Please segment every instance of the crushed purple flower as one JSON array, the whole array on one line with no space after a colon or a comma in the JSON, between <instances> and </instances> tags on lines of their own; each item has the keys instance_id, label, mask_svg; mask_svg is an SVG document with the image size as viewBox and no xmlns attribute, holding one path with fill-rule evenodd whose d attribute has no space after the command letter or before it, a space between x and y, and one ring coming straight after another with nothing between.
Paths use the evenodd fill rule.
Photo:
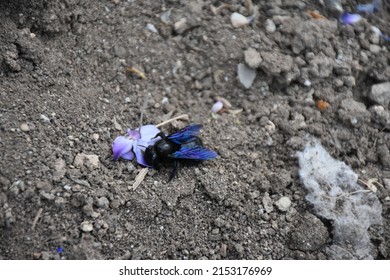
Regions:
<instances>
[{"instance_id":1,"label":"crushed purple flower","mask_svg":"<svg viewBox=\"0 0 390 280\"><path fill-rule=\"evenodd\" d=\"M385 40L389 42L390 42L390 37L383 34L380 29L374 26L371 26L371 30L375 33L377 34Z\"/></svg>"},{"instance_id":2,"label":"crushed purple flower","mask_svg":"<svg viewBox=\"0 0 390 280\"><path fill-rule=\"evenodd\" d=\"M358 14L351 14L347 12L344 12L340 17L340 21L342 24L346 24L350 25L354 24L358 22L362 19L362 16Z\"/></svg>"},{"instance_id":3,"label":"crushed purple flower","mask_svg":"<svg viewBox=\"0 0 390 280\"><path fill-rule=\"evenodd\" d=\"M377 12L381 9L382 1L380 0L375 0L371 3L367 4L360 4L356 6L356 10L361 13L370 14L375 13L373 12Z\"/></svg>"},{"instance_id":4,"label":"crushed purple flower","mask_svg":"<svg viewBox=\"0 0 390 280\"><path fill-rule=\"evenodd\" d=\"M390 37L383 34L381 34L381 37L388 42L390 42Z\"/></svg>"},{"instance_id":5,"label":"crushed purple flower","mask_svg":"<svg viewBox=\"0 0 390 280\"><path fill-rule=\"evenodd\" d=\"M112 149L114 157L114 160L118 160L120 158L127 160L133 160L135 157L139 164L146 166L150 166L146 162L143 156L143 152L148 146L153 144L161 138L154 138L160 131L156 126L152 125L145 125L134 130L128 129L127 131L127 135L123 136L118 136L114 141L112 145Z\"/></svg>"},{"instance_id":6,"label":"crushed purple flower","mask_svg":"<svg viewBox=\"0 0 390 280\"><path fill-rule=\"evenodd\" d=\"M218 100L212 107L211 109L212 113L218 113L224 106L223 102Z\"/></svg>"}]
</instances>

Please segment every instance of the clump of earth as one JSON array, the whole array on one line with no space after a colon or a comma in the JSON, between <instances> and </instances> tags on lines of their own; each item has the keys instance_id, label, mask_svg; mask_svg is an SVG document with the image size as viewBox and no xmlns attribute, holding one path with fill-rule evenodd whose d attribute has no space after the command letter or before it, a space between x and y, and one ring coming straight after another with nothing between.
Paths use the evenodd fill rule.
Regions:
<instances>
[{"instance_id":1,"label":"clump of earth","mask_svg":"<svg viewBox=\"0 0 390 280\"><path fill-rule=\"evenodd\" d=\"M359 22L349 25L340 23L338 11L330 7L331 1L226 1L227 5L220 1L143 1L16 0L0 2L0 153L0 259L356 259L361 258L390 259L390 62L389 43L376 31L390 32L390 5L384 0L380 10L372 14L364 14ZM367 255L361 256L346 242L341 246L334 237L334 223L314 210L315 206L304 198L308 193L301 180L297 153L303 151L309 139L316 139L332 157L345 164L359 177L360 197L374 196L381 208L382 221L367 227ZM205 146L217 152L219 158L192 166L182 166L176 179L166 183L172 169L150 170L136 190L131 188L141 167L135 161L113 160L111 145L114 138L140 126L140 114L146 99L143 124L156 124L182 114L188 114L189 120L178 120L160 128L167 134L193 123L203 124L201 135ZM219 97L229 101L232 108L212 115L211 108ZM231 15L235 12L252 19L237 29L231 22ZM344 11L353 12L359 1L341 1ZM129 66L140 72L128 72Z\"/></svg>"}]
</instances>

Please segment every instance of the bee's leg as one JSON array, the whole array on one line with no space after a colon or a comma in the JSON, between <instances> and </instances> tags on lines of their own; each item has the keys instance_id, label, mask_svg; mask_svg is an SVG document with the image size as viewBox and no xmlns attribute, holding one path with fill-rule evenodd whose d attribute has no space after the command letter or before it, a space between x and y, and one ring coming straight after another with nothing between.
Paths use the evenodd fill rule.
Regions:
<instances>
[{"instance_id":1,"label":"bee's leg","mask_svg":"<svg viewBox=\"0 0 390 280\"><path fill-rule=\"evenodd\" d=\"M156 136L151 139L154 139L158 137L162 137L160 138L165 139L167 138L165 134L163 132L159 132Z\"/></svg>"},{"instance_id":2,"label":"bee's leg","mask_svg":"<svg viewBox=\"0 0 390 280\"><path fill-rule=\"evenodd\" d=\"M172 163L174 164L172 172L168 180L168 182L169 182L176 176L179 169L180 165L179 161L176 160Z\"/></svg>"}]
</instances>

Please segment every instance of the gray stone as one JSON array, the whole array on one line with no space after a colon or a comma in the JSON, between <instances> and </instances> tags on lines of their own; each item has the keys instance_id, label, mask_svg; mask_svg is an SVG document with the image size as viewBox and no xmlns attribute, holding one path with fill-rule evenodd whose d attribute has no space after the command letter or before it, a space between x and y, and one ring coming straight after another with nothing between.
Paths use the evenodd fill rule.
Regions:
<instances>
[{"instance_id":1,"label":"gray stone","mask_svg":"<svg viewBox=\"0 0 390 280\"><path fill-rule=\"evenodd\" d=\"M154 33L158 33L158 31L154 25L150 23L147 23L146 28L148 30Z\"/></svg>"},{"instance_id":2,"label":"gray stone","mask_svg":"<svg viewBox=\"0 0 390 280\"><path fill-rule=\"evenodd\" d=\"M126 54L127 54L127 50L123 47L119 46L115 45L117 46L114 46L114 50L115 56L119 57L120 58L125 58Z\"/></svg>"},{"instance_id":3,"label":"gray stone","mask_svg":"<svg viewBox=\"0 0 390 280\"><path fill-rule=\"evenodd\" d=\"M370 52L376 54L380 52L381 51L381 47L377 45L371 44L369 48Z\"/></svg>"},{"instance_id":4,"label":"gray stone","mask_svg":"<svg viewBox=\"0 0 390 280\"><path fill-rule=\"evenodd\" d=\"M273 205L272 199L270 197L268 193L265 193L263 198L262 200L263 206L266 212L266 213L270 213L274 210Z\"/></svg>"},{"instance_id":5,"label":"gray stone","mask_svg":"<svg viewBox=\"0 0 390 280\"><path fill-rule=\"evenodd\" d=\"M96 206L103 209L108 209L109 207L109 200L105 197L100 197L97 201Z\"/></svg>"},{"instance_id":6,"label":"gray stone","mask_svg":"<svg viewBox=\"0 0 390 280\"><path fill-rule=\"evenodd\" d=\"M360 127L364 122L369 121L370 117L370 113L366 108L364 104L356 101L352 98L348 98L341 101L339 112L338 113L339 117L343 120L344 123L350 124L355 127Z\"/></svg>"},{"instance_id":7,"label":"gray stone","mask_svg":"<svg viewBox=\"0 0 390 280\"><path fill-rule=\"evenodd\" d=\"M80 228L83 232L91 232L93 230L93 226L92 222L89 221L85 221L81 223Z\"/></svg>"},{"instance_id":8,"label":"gray stone","mask_svg":"<svg viewBox=\"0 0 390 280\"><path fill-rule=\"evenodd\" d=\"M271 52L265 51L260 53L260 54L263 59L261 63L260 68L268 74L272 76L277 76L282 72L290 72L293 67L293 60L291 56L287 55L285 55L276 51Z\"/></svg>"},{"instance_id":9,"label":"gray stone","mask_svg":"<svg viewBox=\"0 0 390 280\"><path fill-rule=\"evenodd\" d=\"M381 105L385 108L388 108L390 101L390 82L386 82L384 83L376 84L371 87L371 90L368 96L369 99L379 105Z\"/></svg>"},{"instance_id":10,"label":"gray stone","mask_svg":"<svg viewBox=\"0 0 390 280\"><path fill-rule=\"evenodd\" d=\"M0 192L0 208L1 208L6 204L8 199L6 193L2 192Z\"/></svg>"},{"instance_id":11,"label":"gray stone","mask_svg":"<svg viewBox=\"0 0 390 280\"><path fill-rule=\"evenodd\" d=\"M259 67L259 66L262 61L262 59L260 55L256 50L252 48L248 48L244 53L245 57L245 61L248 66L255 69Z\"/></svg>"},{"instance_id":12,"label":"gray stone","mask_svg":"<svg viewBox=\"0 0 390 280\"><path fill-rule=\"evenodd\" d=\"M378 156L382 164L385 168L390 168L390 152L388 146L384 144L380 146L379 146L377 150Z\"/></svg>"},{"instance_id":13,"label":"gray stone","mask_svg":"<svg viewBox=\"0 0 390 280\"><path fill-rule=\"evenodd\" d=\"M48 193L44 191L40 191L40 195L44 198L48 200L53 200L55 199L55 195L51 193Z\"/></svg>"},{"instance_id":14,"label":"gray stone","mask_svg":"<svg viewBox=\"0 0 390 280\"><path fill-rule=\"evenodd\" d=\"M322 53L314 57L314 59L310 61L309 71L311 75L321 78L326 78L330 76L332 74L334 65L334 60Z\"/></svg>"},{"instance_id":15,"label":"gray stone","mask_svg":"<svg viewBox=\"0 0 390 280\"><path fill-rule=\"evenodd\" d=\"M288 211L288 210L291 206L291 200L287 197L281 197L277 202L276 200L275 204L280 211L284 212Z\"/></svg>"},{"instance_id":16,"label":"gray stone","mask_svg":"<svg viewBox=\"0 0 390 280\"><path fill-rule=\"evenodd\" d=\"M41 255L42 260L50 260L50 253L45 251L43 251L42 250Z\"/></svg>"},{"instance_id":17,"label":"gray stone","mask_svg":"<svg viewBox=\"0 0 390 280\"><path fill-rule=\"evenodd\" d=\"M54 163L54 168L53 179L54 181L58 181L63 178L66 172L66 162L62 158L58 158Z\"/></svg>"},{"instance_id":18,"label":"gray stone","mask_svg":"<svg viewBox=\"0 0 390 280\"><path fill-rule=\"evenodd\" d=\"M220 217L217 217L214 221L214 225L218 227L219 228L223 227L226 223L226 221Z\"/></svg>"},{"instance_id":19,"label":"gray stone","mask_svg":"<svg viewBox=\"0 0 390 280\"><path fill-rule=\"evenodd\" d=\"M241 256L243 255L245 251L244 247L240 244L236 243L234 246L235 249L237 253Z\"/></svg>"},{"instance_id":20,"label":"gray stone","mask_svg":"<svg viewBox=\"0 0 390 280\"><path fill-rule=\"evenodd\" d=\"M15 197L19 194L22 188L19 186L24 185L23 181L19 180L18 180L14 182L11 186L9 190L11 194Z\"/></svg>"},{"instance_id":21,"label":"gray stone","mask_svg":"<svg viewBox=\"0 0 390 280\"><path fill-rule=\"evenodd\" d=\"M61 207L66 203L66 200L62 197L57 197L54 202L56 206Z\"/></svg>"},{"instance_id":22,"label":"gray stone","mask_svg":"<svg viewBox=\"0 0 390 280\"><path fill-rule=\"evenodd\" d=\"M303 52L307 53L308 51L312 51L316 53L325 52L326 49L332 48L332 45L330 41L334 36L335 33L339 32L339 28L337 22L332 20L303 20L300 18L290 18L283 21L282 25L278 27L278 31L282 33L292 35L291 45L291 49L295 54L299 54ZM274 20L276 22L275 17Z\"/></svg>"},{"instance_id":23,"label":"gray stone","mask_svg":"<svg viewBox=\"0 0 390 280\"><path fill-rule=\"evenodd\" d=\"M319 249L325 245L328 240L329 236L328 230L322 222L315 216L309 213L306 213L297 220L297 224L292 232L291 232L289 245L290 249L303 251L304 252L311 252Z\"/></svg>"},{"instance_id":24,"label":"gray stone","mask_svg":"<svg viewBox=\"0 0 390 280\"><path fill-rule=\"evenodd\" d=\"M23 123L20 125L20 129L24 132L26 132L30 131L30 128L28 124L27 123Z\"/></svg>"},{"instance_id":25,"label":"gray stone","mask_svg":"<svg viewBox=\"0 0 390 280\"><path fill-rule=\"evenodd\" d=\"M95 169L99 167L99 157L96 155L89 155L82 153L78 154L77 154L74 160L73 165L78 168L85 167L91 170Z\"/></svg>"},{"instance_id":26,"label":"gray stone","mask_svg":"<svg viewBox=\"0 0 390 280\"><path fill-rule=\"evenodd\" d=\"M387 190L390 191L390 179L385 178L384 180L383 178L384 185Z\"/></svg>"},{"instance_id":27,"label":"gray stone","mask_svg":"<svg viewBox=\"0 0 390 280\"><path fill-rule=\"evenodd\" d=\"M242 63L240 63L237 68L238 76L238 78L240 82L245 88L249 89L252 85L256 76L256 70L253 69Z\"/></svg>"},{"instance_id":28,"label":"gray stone","mask_svg":"<svg viewBox=\"0 0 390 280\"><path fill-rule=\"evenodd\" d=\"M176 33L181 34L183 33L191 27L187 21L187 19L185 18L181 18L180 20L174 23L174 29Z\"/></svg>"},{"instance_id":29,"label":"gray stone","mask_svg":"<svg viewBox=\"0 0 390 280\"><path fill-rule=\"evenodd\" d=\"M384 127L390 126L390 113L387 109L386 111L383 106L377 105L373 105L375 106L371 106L369 110L372 114L372 119L376 122L380 124Z\"/></svg>"},{"instance_id":30,"label":"gray stone","mask_svg":"<svg viewBox=\"0 0 390 280\"><path fill-rule=\"evenodd\" d=\"M227 256L227 252L228 246L226 244L222 244L220 247L220 253L221 257L225 257Z\"/></svg>"},{"instance_id":31,"label":"gray stone","mask_svg":"<svg viewBox=\"0 0 390 280\"><path fill-rule=\"evenodd\" d=\"M273 20L269 19L267 19L265 23L265 28L268 33L274 33L276 30L276 26Z\"/></svg>"}]
</instances>

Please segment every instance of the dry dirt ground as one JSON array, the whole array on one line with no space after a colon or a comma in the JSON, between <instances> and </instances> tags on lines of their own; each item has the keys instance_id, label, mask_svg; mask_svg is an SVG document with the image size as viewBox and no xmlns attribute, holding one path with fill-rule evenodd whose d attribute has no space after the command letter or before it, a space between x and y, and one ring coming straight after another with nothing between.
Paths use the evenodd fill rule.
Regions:
<instances>
[{"instance_id":1,"label":"dry dirt ground","mask_svg":"<svg viewBox=\"0 0 390 280\"><path fill-rule=\"evenodd\" d=\"M0 0L0 259L313 259L390 258L390 119L389 114L390 44L372 30L372 25L390 34L390 4L383 0L382 9L352 26L339 24L337 11L319 1L253 1L254 9L239 0L225 1L232 5L214 14L210 6L218 7L223 2L211 0L176 1L170 0L53 0ZM362 180L378 179L377 192L359 194L380 200L382 224L369 226L367 233L369 253L361 254L356 246L359 235L344 236L342 243L335 233L335 221L319 214L305 198L307 191L300 178L297 152L303 150L309 138L317 138L332 157L349 165ZM115 137L139 126L141 107L148 97L143 123L157 124L175 115L189 114L189 121L177 121L162 128L167 134L190 123L203 123L202 137L206 146L219 153L217 159L181 169L178 178L166 184L170 169L150 170L143 183L134 191L129 189L141 167L135 162L113 161L111 145ZM237 79L238 63L250 64L257 76L248 90ZM210 110L217 96L225 97L239 113L223 113L213 116ZM234 28L229 19L234 10L246 16L255 13L254 22L241 28ZM125 71L130 65L145 73L147 80ZM353 11L358 1L341 1L345 10ZM307 13L316 10L327 19L315 19Z\"/></svg>"}]
</instances>

